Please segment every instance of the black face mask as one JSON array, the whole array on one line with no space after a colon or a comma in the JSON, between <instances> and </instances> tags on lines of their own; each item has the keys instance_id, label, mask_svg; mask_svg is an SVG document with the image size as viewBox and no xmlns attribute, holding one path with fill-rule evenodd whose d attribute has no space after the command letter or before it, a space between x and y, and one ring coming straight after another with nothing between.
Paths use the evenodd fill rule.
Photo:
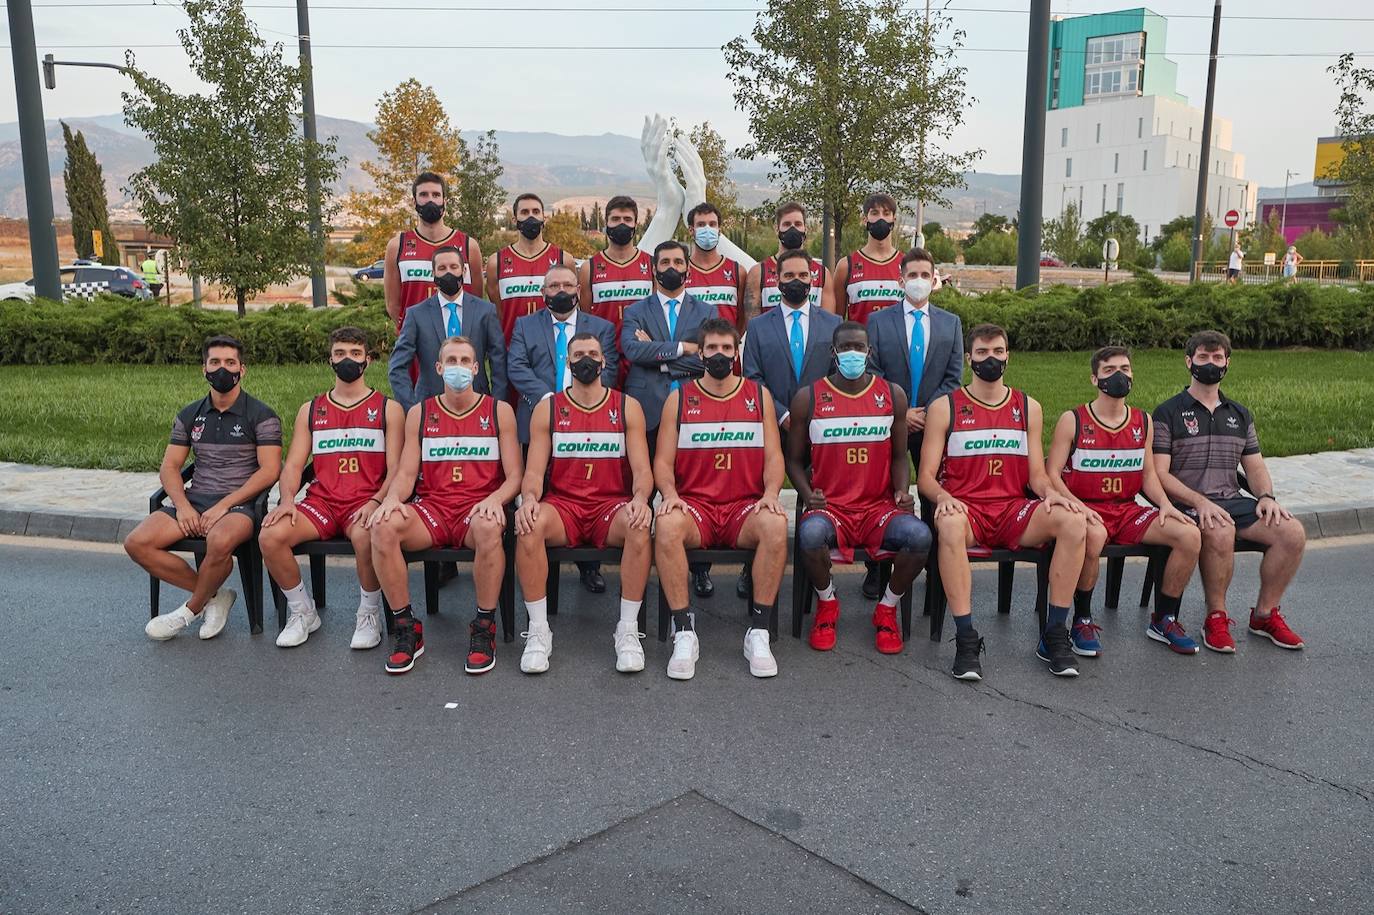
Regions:
<instances>
[{"instance_id":1,"label":"black face mask","mask_svg":"<svg viewBox=\"0 0 1374 915\"><path fill-rule=\"evenodd\" d=\"M799 307L809 298L811 288L810 284L798 279L793 279L780 284L779 289L782 297L788 304Z\"/></svg>"},{"instance_id":2,"label":"black face mask","mask_svg":"<svg viewBox=\"0 0 1374 915\"><path fill-rule=\"evenodd\" d=\"M435 285L444 295L451 298L456 295L462 287L462 278L459 274L453 273L445 273L434 278Z\"/></svg>"},{"instance_id":3,"label":"black face mask","mask_svg":"<svg viewBox=\"0 0 1374 915\"><path fill-rule=\"evenodd\" d=\"M1193 377L1201 383L1207 385L1219 384L1227 372L1227 367L1213 363L1193 363L1190 370Z\"/></svg>"},{"instance_id":4,"label":"black face mask","mask_svg":"<svg viewBox=\"0 0 1374 915\"><path fill-rule=\"evenodd\" d=\"M518 222L516 226L522 236L529 240L533 240L539 236L544 226L544 222L533 217L529 217Z\"/></svg>"},{"instance_id":5,"label":"black face mask","mask_svg":"<svg viewBox=\"0 0 1374 915\"><path fill-rule=\"evenodd\" d=\"M718 380L724 379L732 373L734 358L719 352L704 359L705 371L712 377Z\"/></svg>"},{"instance_id":6,"label":"black face mask","mask_svg":"<svg viewBox=\"0 0 1374 915\"><path fill-rule=\"evenodd\" d=\"M416 205L415 210L423 222L431 224L440 222L444 214L444 208L442 204L430 201L423 204Z\"/></svg>"},{"instance_id":7,"label":"black face mask","mask_svg":"<svg viewBox=\"0 0 1374 915\"><path fill-rule=\"evenodd\" d=\"M600 376L603 366L602 362L590 356L586 356L570 364L570 372L575 380L583 384L591 384Z\"/></svg>"},{"instance_id":8,"label":"black face mask","mask_svg":"<svg viewBox=\"0 0 1374 915\"><path fill-rule=\"evenodd\" d=\"M868 223L867 228L868 234L876 240L882 240L887 238L891 234L894 224L890 221L879 219Z\"/></svg>"},{"instance_id":9,"label":"black face mask","mask_svg":"<svg viewBox=\"0 0 1374 915\"><path fill-rule=\"evenodd\" d=\"M988 357L980 361L971 361L971 367L974 375L980 379L989 382L995 382L1003 376L1006 366L1006 361L995 357Z\"/></svg>"},{"instance_id":10,"label":"black face mask","mask_svg":"<svg viewBox=\"0 0 1374 915\"><path fill-rule=\"evenodd\" d=\"M1096 381L1098 389L1108 396L1114 398L1125 398L1130 392L1132 388L1132 378L1124 373L1119 371Z\"/></svg>"},{"instance_id":11,"label":"black face mask","mask_svg":"<svg viewBox=\"0 0 1374 915\"><path fill-rule=\"evenodd\" d=\"M628 224L620 223L607 228L605 233L610 241L617 245L625 245L630 243L633 237L635 231L634 226Z\"/></svg>"},{"instance_id":12,"label":"black face mask","mask_svg":"<svg viewBox=\"0 0 1374 915\"><path fill-rule=\"evenodd\" d=\"M362 376L366 368L366 362L359 362L350 358L345 358L331 364L334 372L340 380L346 383L350 383Z\"/></svg>"},{"instance_id":13,"label":"black face mask","mask_svg":"<svg viewBox=\"0 0 1374 915\"><path fill-rule=\"evenodd\" d=\"M557 315L564 316L571 313L576 307L578 303L578 298L576 294L565 291L561 291L551 296L545 296L545 302L550 311Z\"/></svg>"},{"instance_id":14,"label":"black face mask","mask_svg":"<svg viewBox=\"0 0 1374 915\"><path fill-rule=\"evenodd\" d=\"M657 281L660 288L666 291L671 292L678 290L683 286L686 278L684 272L674 267L670 267L666 269L657 271L656 276Z\"/></svg>"},{"instance_id":15,"label":"black face mask","mask_svg":"<svg viewBox=\"0 0 1374 915\"><path fill-rule=\"evenodd\" d=\"M205 377L210 385L216 392L224 394L234 389L241 377L241 373L229 371L227 368L221 367L213 371L205 373Z\"/></svg>"},{"instance_id":16,"label":"black face mask","mask_svg":"<svg viewBox=\"0 0 1374 915\"><path fill-rule=\"evenodd\" d=\"M778 238L783 247L789 249L800 249L804 244L806 240L806 233L795 227L791 227L777 234Z\"/></svg>"}]
</instances>

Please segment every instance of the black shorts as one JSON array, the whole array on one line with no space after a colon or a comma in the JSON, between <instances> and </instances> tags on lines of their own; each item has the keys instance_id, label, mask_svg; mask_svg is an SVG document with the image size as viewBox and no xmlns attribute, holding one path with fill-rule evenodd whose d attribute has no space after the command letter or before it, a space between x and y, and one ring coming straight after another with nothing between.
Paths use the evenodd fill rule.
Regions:
<instances>
[{"instance_id":1,"label":"black shorts","mask_svg":"<svg viewBox=\"0 0 1374 915\"><path fill-rule=\"evenodd\" d=\"M1237 531L1238 535L1260 520L1256 512L1257 500L1248 496L1241 495L1230 499L1216 498L1210 500L1223 509L1231 518ZM1197 510L1179 505L1180 510L1196 521L1198 517Z\"/></svg>"},{"instance_id":2,"label":"black shorts","mask_svg":"<svg viewBox=\"0 0 1374 915\"><path fill-rule=\"evenodd\" d=\"M1241 269L1229 268L1227 270L1227 278L1238 278L1241 274Z\"/></svg>"},{"instance_id":3,"label":"black shorts","mask_svg":"<svg viewBox=\"0 0 1374 915\"><path fill-rule=\"evenodd\" d=\"M224 498L223 494L218 495L198 492L193 489L187 489L185 493L189 502L197 512L203 513L211 508ZM256 530L261 522L253 502L249 502L233 506L228 513L233 514L241 514L249 518ZM169 502L159 507L159 511L176 519L176 507Z\"/></svg>"}]
</instances>

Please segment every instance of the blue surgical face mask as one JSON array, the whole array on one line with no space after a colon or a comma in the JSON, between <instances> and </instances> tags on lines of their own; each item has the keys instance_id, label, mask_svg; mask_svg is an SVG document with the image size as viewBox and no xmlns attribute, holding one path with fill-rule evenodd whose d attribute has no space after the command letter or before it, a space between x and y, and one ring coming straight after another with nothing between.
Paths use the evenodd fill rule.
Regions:
<instances>
[{"instance_id":1,"label":"blue surgical face mask","mask_svg":"<svg viewBox=\"0 0 1374 915\"><path fill-rule=\"evenodd\" d=\"M839 371L846 379L855 380L859 378L867 371L868 359L867 353L852 351L844 351L836 353L836 359Z\"/></svg>"},{"instance_id":2,"label":"blue surgical face mask","mask_svg":"<svg viewBox=\"0 0 1374 915\"><path fill-rule=\"evenodd\" d=\"M446 386L456 392L463 392L472 386L474 376L472 370L466 367L458 365L448 365L443 368L443 378Z\"/></svg>"},{"instance_id":3,"label":"blue surgical face mask","mask_svg":"<svg viewBox=\"0 0 1374 915\"><path fill-rule=\"evenodd\" d=\"M695 243L697 247L703 250L714 250L718 245L720 234L717 228L706 226L695 228L694 237Z\"/></svg>"}]
</instances>

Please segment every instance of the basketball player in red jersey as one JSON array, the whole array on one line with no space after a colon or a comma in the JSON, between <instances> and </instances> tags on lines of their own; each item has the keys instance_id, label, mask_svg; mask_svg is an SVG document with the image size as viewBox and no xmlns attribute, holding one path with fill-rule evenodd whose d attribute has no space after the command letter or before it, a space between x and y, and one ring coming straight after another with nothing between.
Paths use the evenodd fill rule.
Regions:
<instances>
[{"instance_id":1,"label":"basketball player in red jersey","mask_svg":"<svg viewBox=\"0 0 1374 915\"><path fill-rule=\"evenodd\" d=\"M263 521L259 542L268 572L285 593L289 620L275 642L281 647L300 646L321 624L313 601L304 586L292 548L307 541L347 537L353 545L361 595L351 647L368 650L381 642L382 593L372 564L370 535L363 524L384 498L400 457L404 412L398 403L370 387L363 374L370 363L370 347L365 332L355 327L341 327L330 333L330 364L337 378L331 390L304 403L297 412L290 448L280 476L280 503ZM307 460L315 473L304 500L296 501Z\"/></svg>"},{"instance_id":2,"label":"basketball player in red jersey","mask_svg":"<svg viewBox=\"0 0 1374 915\"><path fill-rule=\"evenodd\" d=\"M621 611L613 638L618 672L642 671L645 658L637 626L652 557L650 533L653 480L648 454L644 416L637 401L603 385L601 378L604 361L600 340L592 333L577 333L569 343L568 358L573 385L537 403L530 420L530 441L519 509L516 515L517 569L530 622L520 670L534 675L548 670L553 641L547 619L548 547L566 546L621 547Z\"/></svg>"},{"instance_id":3,"label":"basketball player in red jersey","mask_svg":"<svg viewBox=\"0 0 1374 915\"><path fill-rule=\"evenodd\" d=\"M433 254L439 247L456 246L462 253L465 266L464 290L481 298L483 284L480 269L483 262L479 243L460 230L444 225L446 184L442 176L426 170L417 175L412 184L412 198L419 221L413 228L402 231L388 243L384 259L383 282L386 311L395 321L399 333L406 310L430 297L435 291L432 275Z\"/></svg>"},{"instance_id":4,"label":"basketball player in red jersey","mask_svg":"<svg viewBox=\"0 0 1374 915\"><path fill-rule=\"evenodd\" d=\"M372 555L377 574L392 611L394 646L386 661L387 673L402 674L424 653L423 626L412 614L404 552L440 547L465 547L476 551L473 573L478 612L470 625L470 646L465 665L467 673L480 674L494 667L495 618L505 566L502 532L506 521L505 507L518 493L522 468L514 412L509 404L478 393L471 386L477 367L475 347L464 337L450 337L440 347L439 362L429 369L444 376L444 392L415 404L406 415L404 444L393 484L366 524L372 532Z\"/></svg>"},{"instance_id":5,"label":"basketball player in red jersey","mask_svg":"<svg viewBox=\"0 0 1374 915\"><path fill-rule=\"evenodd\" d=\"M835 329L832 344L838 371L796 392L792 402L785 467L806 510L798 527L796 548L819 601L808 640L813 649L825 651L834 648L840 607L831 575L832 557L852 563L854 549L861 546L873 559L893 558L893 574L872 615L877 650L884 654L900 653L904 645L896 619L896 607L927 560L932 540L929 528L914 514L914 501L909 491L909 460L905 449L907 397L901 388L869 373L868 334L862 325L848 320Z\"/></svg>"},{"instance_id":6,"label":"basketball player in red jersey","mask_svg":"<svg viewBox=\"0 0 1374 915\"><path fill-rule=\"evenodd\" d=\"M777 263L778 256L789 250L803 250L806 242L806 211L801 203L793 201L782 204L776 211L775 222L779 243L778 251L750 269L746 278L742 324L746 326L749 319L781 303ZM835 314L835 297L830 280L830 274L821 261L812 258L810 305Z\"/></svg>"},{"instance_id":7,"label":"basketball player in red jersey","mask_svg":"<svg viewBox=\"0 0 1374 915\"><path fill-rule=\"evenodd\" d=\"M611 322L614 326L617 346L625 309L653 292L653 255L634 247L634 236L637 225L638 207L632 197L616 195L607 202L605 209L607 248L594 254L584 262L580 270L581 300L591 314ZM622 388L629 368L628 360L621 354L617 388Z\"/></svg>"},{"instance_id":8,"label":"basketball player in red jersey","mask_svg":"<svg viewBox=\"0 0 1374 915\"><path fill-rule=\"evenodd\" d=\"M486 268L487 299L496 304L507 345L509 345L517 319L537 311L544 306L543 279L549 268L562 264L576 269L575 259L543 238L545 219L543 202L536 194L524 193L515 198L513 209L516 227L521 236L516 242L501 249L489 257Z\"/></svg>"},{"instance_id":9,"label":"basketball player in red jersey","mask_svg":"<svg viewBox=\"0 0 1374 915\"><path fill-rule=\"evenodd\" d=\"M702 203L693 208L685 218L692 233L692 240L685 291L703 302L716 308L718 314L742 332L744 327L740 321L740 305L745 284L745 278L738 263L717 251L721 233L721 218L719 210L710 203Z\"/></svg>"},{"instance_id":10,"label":"basketball player in red jersey","mask_svg":"<svg viewBox=\"0 0 1374 915\"><path fill-rule=\"evenodd\" d=\"M662 495L655 528L655 555L660 579L672 613L674 648L666 671L672 679L692 679L700 650L694 616L689 612L687 550L700 548L755 549L752 565L753 593L743 652L755 677L775 677L778 668L769 646L769 630L786 561L787 519L778 499L785 473L775 407L766 388L733 372L739 341L738 330L725 318L711 318L699 327L706 375L670 393L665 402L654 461L655 479Z\"/></svg>"},{"instance_id":11,"label":"basketball player in red jersey","mask_svg":"<svg viewBox=\"0 0 1374 915\"><path fill-rule=\"evenodd\" d=\"M1087 521L1080 503L1061 494L1050 483L1043 460L1041 404L1002 381L1009 357L1007 332L995 325L981 324L968 331L966 351L974 375L970 384L934 401L928 407L918 484L921 495L933 504L940 576L957 629L953 676L963 680L981 680L982 641L972 624L969 548L1040 548L1053 539L1055 547L1050 566L1047 625L1036 651L1057 676L1078 676L1066 623L1075 582L1081 572Z\"/></svg>"},{"instance_id":12,"label":"basketball player in red jersey","mask_svg":"<svg viewBox=\"0 0 1374 915\"><path fill-rule=\"evenodd\" d=\"M1147 636L1182 654L1198 654L1199 647L1177 621L1182 594L1199 561L1201 530L1169 501L1147 450L1152 442L1152 417L1146 412L1125 403L1133 382L1130 352L1122 346L1105 346L1091 356L1091 378L1099 393L1094 401L1064 413L1056 425L1047 463L1051 484L1062 494L1081 502L1088 520L1084 564L1074 592L1074 620L1071 630L1073 652L1083 657L1100 655L1099 628L1091 620L1091 602L1099 571L1099 560L1104 544L1150 544L1170 547ZM1137 504L1136 497L1141 492L1157 507Z\"/></svg>"},{"instance_id":13,"label":"basketball player in red jersey","mask_svg":"<svg viewBox=\"0 0 1374 915\"><path fill-rule=\"evenodd\" d=\"M835 267L833 285L835 301L845 303L847 319L866 324L870 313L902 301L904 295L900 261L902 253L893 245L892 232L896 226L897 206L895 199L886 194L876 193L868 196L863 203L864 221L869 238L860 249L839 260Z\"/></svg>"}]
</instances>

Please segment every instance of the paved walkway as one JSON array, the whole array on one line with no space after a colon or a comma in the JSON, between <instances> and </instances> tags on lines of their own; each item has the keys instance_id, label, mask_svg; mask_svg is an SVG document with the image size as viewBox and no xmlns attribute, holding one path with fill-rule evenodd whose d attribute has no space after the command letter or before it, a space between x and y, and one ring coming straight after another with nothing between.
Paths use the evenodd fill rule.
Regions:
<instances>
[{"instance_id":1,"label":"paved walkway","mask_svg":"<svg viewBox=\"0 0 1374 915\"><path fill-rule=\"evenodd\" d=\"M0 533L112 542L119 540L147 513L147 498L158 486L157 474L47 467L0 462ZM1276 490L1284 505L1300 517L1312 538L1374 532L1374 448L1268 459ZM782 501L789 510L794 506L794 492L786 490Z\"/></svg>"}]
</instances>

